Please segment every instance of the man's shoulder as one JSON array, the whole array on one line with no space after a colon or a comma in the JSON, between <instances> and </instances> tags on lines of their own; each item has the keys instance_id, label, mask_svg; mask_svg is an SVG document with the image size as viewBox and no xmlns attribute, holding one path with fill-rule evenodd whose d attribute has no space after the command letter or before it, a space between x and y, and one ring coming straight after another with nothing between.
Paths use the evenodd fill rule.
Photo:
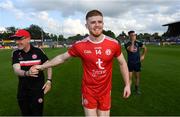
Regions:
<instances>
[{"instance_id":1,"label":"man's shoulder","mask_svg":"<svg viewBox=\"0 0 180 117\"><path fill-rule=\"evenodd\" d=\"M36 50L38 51L43 50L41 48L33 46L32 44L31 46L33 50Z\"/></svg>"},{"instance_id":2,"label":"man's shoulder","mask_svg":"<svg viewBox=\"0 0 180 117\"><path fill-rule=\"evenodd\" d=\"M18 49L14 49L11 54L11 58L15 58L14 57L16 58L18 56L22 53L22 50L20 50L17 48Z\"/></svg>"},{"instance_id":3,"label":"man's shoulder","mask_svg":"<svg viewBox=\"0 0 180 117\"><path fill-rule=\"evenodd\" d=\"M88 38L84 38L84 39L76 41L73 45L79 45L84 44L88 42Z\"/></svg>"},{"instance_id":4,"label":"man's shoulder","mask_svg":"<svg viewBox=\"0 0 180 117\"><path fill-rule=\"evenodd\" d=\"M131 41L127 41L126 43L125 41L125 45L130 45L131 43Z\"/></svg>"},{"instance_id":5,"label":"man's shoulder","mask_svg":"<svg viewBox=\"0 0 180 117\"><path fill-rule=\"evenodd\" d=\"M143 42L139 40L136 40L136 44L138 44L138 46L142 46L143 44Z\"/></svg>"},{"instance_id":6,"label":"man's shoulder","mask_svg":"<svg viewBox=\"0 0 180 117\"><path fill-rule=\"evenodd\" d=\"M44 50L43 49L38 47L32 46L32 50L36 52L36 54L39 53L39 54L44 53L45 54Z\"/></svg>"},{"instance_id":7,"label":"man's shoulder","mask_svg":"<svg viewBox=\"0 0 180 117\"><path fill-rule=\"evenodd\" d=\"M105 35L105 40L109 41L110 42L115 44L119 44L119 42L115 39L111 37Z\"/></svg>"},{"instance_id":8,"label":"man's shoulder","mask_svg":"<svg viewBox=\"0 0 180 117\"><path fill-rule=\"evenodd\" d=\"M142 41L138 40L136 40L136 43L142 43Z\"/></svg>"},{"instance_id":9,"label":"man's shoulder","mask_svg":"<svg viewBox=\"0 0 180 117\"><path fill-rule=\"evenodd\" d=\"M129 40L125 43L131 43L131 41Z\"/></svg>"},{"instance_id":10,"label":"man's shoulder","mask_svg":"<svg viewBox=\"0 0 180 117\"><path fill-rule=\"evenodd\" d=\"M12 55L13 55L17 54L21 52L21 49L20 51L17 47L17 49L15 49L12 51Z\"/></svg>"}]
</instances>

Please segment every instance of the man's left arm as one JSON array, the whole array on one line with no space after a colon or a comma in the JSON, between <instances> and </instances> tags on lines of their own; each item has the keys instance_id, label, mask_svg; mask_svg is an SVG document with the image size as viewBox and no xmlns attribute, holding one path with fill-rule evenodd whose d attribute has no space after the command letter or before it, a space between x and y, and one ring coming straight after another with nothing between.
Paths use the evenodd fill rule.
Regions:
<instances>
[{"instance_id":1,"label":"man's left arm","mask_svg":"<svg viewBox=\"0 0 180 117\"><path fill-rule=\"evenodd\" d=\"M52 68L50 67L46 69L47 75L47 80L42 88L44 90L44 94L45 94L51 90L52 80ZM41 55L40 53L42 61L43 63L47 63L49 61L47 56L43 50L41 49L40 48L41 52L40 50Z\"/></svg>"},{"instance_id":2,"label":"man's left arm","mask_svg":"<svg viewBox=\"0 0 180 117\"><path fill-rule=\"evenodd\" d=\"M147 47L144 45L143 44L141 48L144 49L141 51L143 51L140 58L140 61L143 61L147 52Z\"/></svg>"},{"instance_id":3,"label":"man's left arm","mask_svg":"<svg viewBox=\"0 0 180 117\"><path fill-rule=\"evenodd\" d=\"M52 68L47 68L47 80L42 89L44 89L44 94L45 94L51 90L52 80ZM48 62L47 60L46 62Z\"/></svg>"},{"instance_id":4,"label":"man's left arm","mask_svg":"<svg viewBox=\"0 0 180 117\"><path fill-rule=\"evenodd\" d=\"M124 98L128 98L130 96L131 92L130 88L129 73L126 61L123 55L123 53L121 53L117 58L117 59L119 63L120 70L125 84L123 95Z\"/></svg>"}]
</instances>

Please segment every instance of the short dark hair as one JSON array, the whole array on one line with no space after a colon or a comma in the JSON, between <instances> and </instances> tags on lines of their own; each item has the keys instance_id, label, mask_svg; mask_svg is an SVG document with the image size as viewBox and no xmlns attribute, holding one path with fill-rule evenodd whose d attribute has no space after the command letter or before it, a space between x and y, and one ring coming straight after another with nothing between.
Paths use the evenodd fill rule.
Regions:
<instances>
[{"instance_id":1,"label":"short dark hair","mask_svg":"<svg viewBox=\"0 0 180 117\"><path fill-rule=\"evenodd\" d=\"M132 30L128 32L128 35L132 34L130 33L134 33L136 32Z\"/></svg>"},{"instance_id":2,"label":"short dark hair","mask_svg":"<svg viewBox=\"0 0 180 117\"><path fill-rule=\"evenodd\" d=\"M98 10L93 10L89 11L86 15L86 21L89 17L96 16L102 16L103 18L103 14Z\"/></svg>"}]
</instances>

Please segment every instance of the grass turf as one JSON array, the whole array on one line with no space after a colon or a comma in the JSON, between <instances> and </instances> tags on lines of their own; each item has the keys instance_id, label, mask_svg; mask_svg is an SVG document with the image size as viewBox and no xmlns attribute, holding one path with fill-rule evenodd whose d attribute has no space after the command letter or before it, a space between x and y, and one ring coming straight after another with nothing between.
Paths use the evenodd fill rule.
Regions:
<instances>
[{"instance_id":1,"label":"grass turf","mask_svg":"<svg viewBox=\"0 0 180 117\"><path fill-rule=\"evenodd\" d=\"M113 79L112 100L112 104L111 115L180 115L180 74L179 70L180 66L180 46L166 46L162 47L158 46L148 46L148 52L145 60L142 65L141 82L141 86L142 94L138 96L132 93L131 97L126 100L122 98L123 86L122 78L120 73L118 64L116 60L114 61L113 72ZM82 71L80 59L76 58L72 58L63 64L53 68L53 86L51 91L45 96L44 115L84 115L82 106L81 105L81 81ZM1 64L0 73L0 101L1 99L0 108L0 115L20 115L20 111L17 103L16 96L18 80L13 71L11 64L11 50L0 50L0 66ZM55 56L60 53L62 53L67 49L45 49L46 54L51 58ZM123 50L124 55L126 56L126 52Z\"/></svg>"}]
</instances>

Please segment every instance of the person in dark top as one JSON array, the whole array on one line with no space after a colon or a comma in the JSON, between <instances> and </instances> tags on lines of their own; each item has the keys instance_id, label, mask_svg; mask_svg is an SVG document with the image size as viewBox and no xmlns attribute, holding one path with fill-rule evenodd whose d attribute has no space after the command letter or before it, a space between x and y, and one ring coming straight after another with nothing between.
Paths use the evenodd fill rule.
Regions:
<instances>
[{"instance_id":1,"label":"person in dark top","mask_svg":"<svg viewBox=\"0 0 180 117\"><path fill-rule=\"evenodd\" d=\"M23 116L34 116L32 115L38 116L42 116L43 114L43 105L44 99L43 101L44 96L51 88L52 69L50 68L47 69L47 74L48 78L46 84L45 81L45 77L43 71L40 71L37 75L33 75L33 74L30 70L31 66L35 65L39 65L44 63L48 61L48 58L42 50L31 45L30 42L31 37L29 32L21 29L22 30L17 30L17 32L10 38L15 40L18 47L18 49L12 52L12 63L15 74L19 77L18 89L17 94L17 98L20 109Z\"/></svg>"},{"instance_id":2,"label":"person in dark top","mask_svg":"<svg viewBox=\"0 0 180 117\"><path fill-rule=\"evenodd\" d=\"M136 94L141 94L141 93L139 89L140 76L141 68L141 62L144 60L146 52L147 52L147 49L145 45L141 42L137 40L136 41L136 36L135 31L129 31L128 34L130 38L130 41L125 44L125 48L127 52L128 58L128 64L129 74L130 80L130 84L132 84L132 82L133 72L135 75L135 79L136 77L135 84L135 90ZM141 49L143 49L143 50L142 54L140 53Z\"/></svg>"}]
</instances>

